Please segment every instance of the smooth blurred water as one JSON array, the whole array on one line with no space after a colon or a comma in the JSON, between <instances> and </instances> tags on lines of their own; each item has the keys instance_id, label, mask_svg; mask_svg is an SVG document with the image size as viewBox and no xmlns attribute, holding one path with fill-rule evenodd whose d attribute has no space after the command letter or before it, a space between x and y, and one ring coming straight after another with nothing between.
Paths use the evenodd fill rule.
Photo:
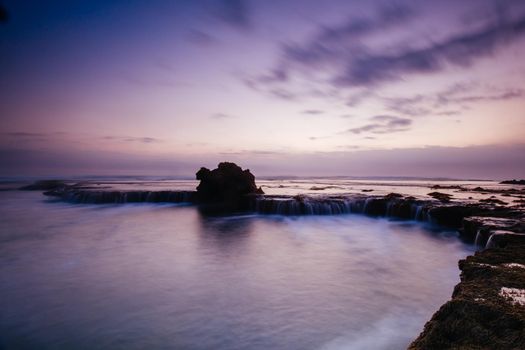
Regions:
<instances>
[{"instance_id":1,"label":"smooth blurred water","mask_svg":"<svg viewBox=\"0 0 525 350\"><path fill-rule=\"evenodd\" d=\"M9 349L403 349L422 329L425 322L450 296L460 277L456 261L472 252L472 248L461 243L453 232L442 231L413 222L392 221L356 215L293 217L264 216L202 217L195 207L166 205L87 206L48 201L40 193L7 191L0 194L0 348Z\"/></svg>"}]
</instances>

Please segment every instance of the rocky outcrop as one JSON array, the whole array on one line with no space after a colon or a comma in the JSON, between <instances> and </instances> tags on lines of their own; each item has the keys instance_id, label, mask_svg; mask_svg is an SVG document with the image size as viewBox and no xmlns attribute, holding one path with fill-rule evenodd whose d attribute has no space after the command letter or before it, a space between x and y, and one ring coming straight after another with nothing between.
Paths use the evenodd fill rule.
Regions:
<instances>
[{"instance_id":1,"label":"rocky outcrop","mask_svg":"<svg viewBox=\"0 0 525 350\"><path fill-rule=\"evenodd\" d=\"M451 300L442 306L425 326L423 331L417 339L410 345L409 349L525 349L525 235L510 233L500 233L491 248L459 261L459 267L461 271L461 281L455 288Z\"/></svg>"},{"instance_id":2,"label":"rocky outcrop","mask_svg":"<svg viewBox=\"0 0 525 350\"><path fill-rule=\"evenodd\" d=\"M520 180L512 179L514 180L506 180L499 183L503 184L520 185L525 185L525 181L524 179Z\"/></svg>"},{"instance_id":3,"label":"rocky outcrop","mask_svg":"<svg viewBox=\"0 0 525 350\"><path fill-rule=\"evenodd\" d=\"M525 227L524 220L519 217L513 217L514 212L508 212L507 217L479 216L473 216L464 218L460 232L462 236L470 241L474 241L477 247L484 248L487 244L490 238L497 232L503 231L513 233L525 232Z\"/></svg>"},{"instance_id":4,"label":"rocky outcrop","mask_svg":"<svg viewBox=\"0 0 525 350\"><path fill-rule=\"evenodd\" d=\"M32 184L24 186L19 188L19 190L37 191L48 191L65 189L65 188L69 186L62 180L39 180L41 181L37 181Z\"/></svg>"},{"instance_id":5,"label":"rocky outcrop","mask_svg":"<svg viewBox=\"0 0 525 350\"><path fill-rule=\"evenodd\" d=\"M234 163L226 162L221 162L216 169L210 170L203 167L196 174L196 179L201 181L197 187L197 195L198 201L202 208L219 212L241 210L247 210L250 206L250 196L264 193L261 188L257 188L254 175L248 169L244 170Z\"/></svg>"},{"instance_id":6,"label":"rocky outcrop","mask_svg":"<svg viewBox=\"0 0 525 350\"><path fill-rule=\"evenodd\" d=\"M444 193L438 192L430 192L432 193L428 193L427 195L433 198L442 202L450 202L452 197L452 195Z\"/></svg>"}]
</instances>

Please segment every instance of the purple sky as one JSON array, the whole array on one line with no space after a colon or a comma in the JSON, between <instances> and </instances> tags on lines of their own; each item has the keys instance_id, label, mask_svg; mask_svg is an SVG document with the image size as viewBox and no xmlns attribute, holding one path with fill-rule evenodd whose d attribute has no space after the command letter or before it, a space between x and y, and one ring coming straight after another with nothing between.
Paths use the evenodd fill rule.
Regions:
<instances>
[{"instance_id":1,"label":"purple sky","mask_svg":"<svg viewBox=\"0 0 525 350\"><path fill-rule=\"evenodd\" d=\"M33 175L192 175L201 165L212 167L219 161L230 160L253 170L256 175L425 176L471 178L525 178L525 2L516 0L414 1L207 0L163 1L8 1L3 2L9 18L0 22L0 164L0 176Z\"/></svg>"}]
</instances>

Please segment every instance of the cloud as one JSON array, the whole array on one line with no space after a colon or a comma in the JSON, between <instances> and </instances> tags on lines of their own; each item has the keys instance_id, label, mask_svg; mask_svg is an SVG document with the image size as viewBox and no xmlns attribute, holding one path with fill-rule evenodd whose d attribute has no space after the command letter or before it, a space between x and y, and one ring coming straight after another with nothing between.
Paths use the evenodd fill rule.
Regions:
<instances>
[{"instance_id":1,"label":"cloud","mask_svg":"<svg viewBox=\"0 0 525 350\"><path fill-rule=\"evenodd\" d=\"M423 102L428 102L428 98L419 94L413 97L393 98L382 98L383 102L386 109L403 115L412 116L420 116L429 114L432 111L427 107L420 106Z\"/></svg>"},{"instance_id":2,"label":"cloud","mask_svg":"<svg viewBox=\"0 0 525 350\"><path fill-rule=\"evenodd\" d=\"M149 137L129 137L131 138L127 138L123 141L129 142L133 142L148 143L154 143L161 142L160 140L155 138Z\"/></svg>"},{"instance_id":3,"label":"cloud","mask_svg":"<svg viewBox=\"0 0 525 350\"><path fill-rule=\"evenodd\" d=\"M460 114L460 109L468 108L472 103L491 101L503 101L522 98L525 97L525 90L517 88L500 88L483 86L479 84L471 82L463 82L454 84L441 91L429 95L417 94L410 97L385 97L373 96L380 100L383 104L385 109L405 116L418 117L431 115L438 116L448 116Z\"/></svg>"},{"instance_id":4,"label":"cloud","mask_svg":"<svg viewBox=\"0 0 525 350\"><path fill-rule=\"evenodd\" d=\"M308 110L304 110L300 113L307 115L319 115L324 113L324 111L315 109L310 109Z\"/></svg>"},{"instance_id":5,"label":"cloud","mask_svg":"<svg viewBox=\"0 0 525 350\"><path fill-rule=\"evenodd\" d=\"M322 26L314 36L304 44L285 44L282 49L285 60L284 67L275 69L274 71L280 71L283 76L287 75L284 70L291 65L298 64L312 66L317 66L324 63L339 63L353 53L358 52L363 50L360 40L371 34L405 23L413 17L414 13L413 9L407 6L395 5L389 5L379 9L376 18L354 17L350 18L345 22L339 25L331 26Z\"/></svg>"},{"instance_id":6,"label":"cloud","mask_svg":"<svg viewBox=\"0 0 525 350\"><path fill-rule=\"evenodd\" d=\"M455 110L445 110L447 111L437 112L432 113L437 116L451 116L460 114L462 112Z\"/></svg>"},{"instance_id":7,"label":"cloud","mask_svg":"<svg viewBox=\"0 0 525 350\"><path fill-rule=\"evenodd\" d=\"M239 156L243 155L248 156L273 156L285 154L286 153L282 151L262 150L241 150L237 151L230 151L222 152L218 153L221 155L232 156Z\"/></svg>"},{"instance_id":8,"label":"cloud","mask_svg":"<svg viewBox=\"0 0 525 350\"><path fill-rule=\"evenodd\" d=\"M4 134L7 136L14 137L19 138L17 137L24 138L38 138L47 137L48 135L44 133L40 133L24 132L9 132Z\"/></svg>"},{"instance_id":9,"label":"cloud","mask_svg":"<svg viewBox=\"0 0 525 350\"><path fill-rule=\"evenodd\" d=\"M248 86L262 92L278 87L297 88L299 82L304 86L306 82L319 86L325 91L344 91L351 92L350 96L342 94L333 97L344 99L346 105L352 107L373 96L373 89L390 82L398 81L410 75L438 73L452 67L469 68L482 59L494 55L501 49L525 36L525 14L515 10L512 17L503 13L498 15L498 20L487 20L474 26L461 25L453 34L435 41L419 41L417 45L408 42L391 44L381 40L391 30L405 27L415 16L416 12L409 7L397 6L388 6L379 10L374 17L354 17L339 25L327 25L319 27L309 38L302 42L286 43L281 46L281 52L279 60L267 73L245 80ZM413 116L432 113L432 109L427 106L415 108L413 101L391 101L389 110L405 115ZM499 100L515 98L522 95L520 91L515 91L506 95L493 96L491 100ZM464 99L464 102L476 102L490 97L484 96L479 98Z\"/></svg>"},{"instance_id":10,"label":"cloud","mask_svg":"<svg viewBox=\"0 0 525 350\"><path fill-rule=\"evenodd\" d=\"M286 100L292 100L296 99L296 95L284 89L273 89L269 91L270 94L281 99Z\"/></svg>"},{"instance_id":11,"label":"cloud","mask_svg":"<svg viewBox=\"0 0 525 350\"><path fill-rule=\"evenodd\" d=\"M312 136L308 138L309 140L314 141L321 139L325 139L332 138L332 136L330 135L326 136Z\"/></svg>"},{"instance_id":12,"label":"cloud","mask_svg":"<svg viewBox=\"0 0 525 350\"><path fill-rule=\"evenodd\" d=\"M226 24L231 26L237 29L244 30L251 28L250 8L246 0L221 0L218 7L216 12L217 18Z\"/></svg>"},{"instance_id":13,"label":"cloud","mask_svg":"<svg viewBox=\"0 0 525 350\"><path fill-rule=\"evenodd\" d=\"M436 102L442 104L458 104L485 101L504 101L523 97L525 93L523 89L510 88L502 91L499 91L495 89L482 94L465 94L466 88L462 85L456 85L449 89L437 95Z\"/></svg>"},{"instance_id":14,"label":"cloud","mask_svg":"<svg viewBox=\"0 0 525 350\"><path fill-rule=\"evenodd\" d=\"M64 137L68 133L62 132L52 132L48 133L32 132L7 132L2 134L5 138L11 140L15 140L23 142L33 142L50 141L54 141L58 138Z\"/></svg>"},{"instance_id":15,"label":"cloud","mask_svg":"<svg viewBox=\"0 0 525 350\"><path fill-rule=\"evenodd\" d=\"M132 137L112 136L105 136L100 139L111 141L125 142L146 143L144 144L159 143L163 141L161 140L156 138L148 137Z\"/></svg>"},{"instance_id":16,"label":"cloud","mask_svg":"<svg viewBox=\"0 0 525 350\"><path fill-rule=\"evenodd\" d=\"M334 83L339 86L363 86L374 85L401 78L404 74L419 73L432 73L444 70L448 65L464 67L470 67L480 58L492 55L499 48L522 37L525 33L525 15L515 20L507 20L488 25L476 31L459 33L440 42L421 48L410 48L400 50L396 53L366 53L356 56L347 57L348 61L343 72L334 78Z\"/></svg>"},{"instance_id":17,"label":"cloud","mask_svg":"<svg viewBox=\"0 0 525 350\"><path fill-rule=\"evenodd\" d=\"M233 118L233 116L228 114L222 113L215 113L210 116L210 118L215 119L226 119Z\"/></svg>"},{"instance_id":18,"label":"cloud","mask_svg":"<svg viewBox=\"0 0 525 350\"><path fill-rule=\"evenodd\" d=\"M397 117L393 116L383 115L379 115L373 117L369 119L372 123L367 124L359 127L348 129L342 133L349 133L358 134L365 133L380 134L384 134L404 131L408 130L412 123L411 119Z\"/></svg>"}]
</instances>

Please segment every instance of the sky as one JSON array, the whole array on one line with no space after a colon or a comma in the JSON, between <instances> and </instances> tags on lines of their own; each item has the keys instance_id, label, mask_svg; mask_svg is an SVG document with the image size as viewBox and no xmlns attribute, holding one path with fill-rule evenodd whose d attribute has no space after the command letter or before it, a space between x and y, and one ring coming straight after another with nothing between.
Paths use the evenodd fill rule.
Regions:
<instances>
[{"instance_id":1,"label":"sky","mask_svg":"<svg viewBox=\"0 0 525 350\"><path fill-rule=\"evenodd\" d=\"M3 0L0 21L0 176L131 175L191 176L201 166L214 167L219 161L233 161L259 175L334 176L410 176L492 179L525 178L525 2L520 0L367 1L333 0L275 0L83 1Z\"/></svg>"}]
</instances>

